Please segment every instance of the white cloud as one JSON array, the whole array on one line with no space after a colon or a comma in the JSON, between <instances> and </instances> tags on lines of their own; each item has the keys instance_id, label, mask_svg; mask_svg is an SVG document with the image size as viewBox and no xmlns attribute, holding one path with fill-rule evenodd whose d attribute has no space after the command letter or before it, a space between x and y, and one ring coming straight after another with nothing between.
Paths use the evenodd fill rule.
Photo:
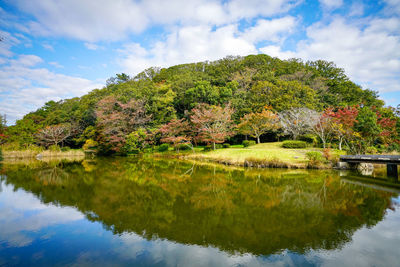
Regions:
<instances>
[{"instance_id":1,"label":"white cloud","mask_svg":"<svg viewBox=\"0 0 400 267\"><path fill-rule=\"evenodd\" d=\"M270 20L261 19L257 21L256 25L245 30L243 37L248 41L257 43L258 42L267 40L268 41L278 42L282 40L284 36L288 36L295 28L296 22L295 18L291 16L287 16L282 18Z\"/></svg>"},{"instance_id":2,"label":"white cloud","mask_svg":"<svg viewBox=\"0 0 400 267\"><path fill-rule=\"evenodd\" d=\"M364 8L365 8L363 3L361 2L355 2L351 5L349 15L352 16L362 16L364 13Z\"/></svg>"},{"instance_id":3,"label":"white cloud","mask_svg":"<svg viewBox=\"0 0 400 267\"><path fill-rule=\"evenodd\" d=\"M54 49L52 45L45 43L41 45L43 46L42 47L50 51L54 51Z\"/></svg>"},{"instance_id":4,"label":"white cloud","mask_svg":"<svg viewBox=\"0 0 400 267\"><path fill-rule=\"evenodd\" d=\"M273 45L269 45L261 48L259 50L263 53L273 57L277 57L280 59L288 59L296 57L296 53L291 51L282 51L280 47L280 46Z\"/></svg>"},{"instance_id":5,"label":"white cloud","mask_svg":"<svg viewBox=\"0 0 400 267\"><path fill-rule=\"evenodd\" d=\"M7 60L7 62L0 70L0 114L7 114L8 122L11 123L20 118L25 114L38 108L43 105L46 101L78 96L85 94L92 89L101 87L103 85L86 79L64 75L52 72L45 68L39 66L43 61L40 57L33 55L22 55L15 59Z\"/></svg>"},{"instance_id":6,"label":"white cloud","mask_svg":"<svg viewBox=\"0 0 400 267\"><path fill-rule=\"evenodd\" d=\"M396 15L400 14L400 1L398 0L384 0L384 1L386 4L385 9L386 13L391 15L398 14Z\"/></svg>"},{"instance_id":7,"label":"white cloud","mask_svg":"<svg viewBox=\"0 0 400 267\"><path fill-rule=\"evenodd\" d=\"M202 24L219 26L232 23L242 19L248 19L260 16L271 16L287 11L300 1L290 0L234 0L226 2L218 0L195 0L191 1L181 0L173 0L169 1L159 0L143 1L139 2L128 0L107 0L89 1L77 0L63 1L49 0L45 1L39 0L16 0L15 5L23 11L35 17L35 21L28 22L25 30L38 35L63 36L91 42L102 40L120 40L132 33L139 33L152 25L167 24L195 25Z\"/></svg>"},{"instance_id":8,"label":"white cloud","mask_svg":"<svg viewBox=\"0 0 400 267\"><path fill-rule=\"evenodd\" d=\"M328 9L335 9L341 7L343 4L343 0L320 0L321 5L325 8Z\"/></svg>"},{"instance_id":9,"label":"white cloud","mask_svg":"<svg viewBox=\"0 0 400 267\"><path fill-rule=\"evenodd\" d=\"M91 50L95 50L104 49L103 47L93 43L89 43L85 42L84 44L87 49Z\"/></svg>"},{"instance_id":10,"label":"white cloud","mask_svg":"<svg viewBox=\"0 0 400 267\"><path fill-rule=\"evenodd\" d=\"M258 53L254 44L238 36L239 33L236 25L228 25L213 30L211 26L189 26L176 29L168 35L164 42L160 41L156 43L149 49L145 49L139 44L135 43L127 44L120 51L122 58L120 62L125 72L132 73L137 73L151 66L159 66L163 67L177 64L200 61L219 59L228 55L245 55Z\"/></svg>"},{"instance_id":11,"label":"white cloud","mask_svg":"<svg viewBox=\"0 0 400 267\"><path fill-rule=\"evenodd\" d=\"M20 190L14 191L12 186L2 183L0 187L2 191L0 195L0 223L2 226L0 229L0 236L1 240L6 241L8 246L17 247L21 247L26 246L32 243L33 239L27 232L36 232L46 227L58 224L63 224L83 219L84 217L81 213L72 208L68 207L61 208L50 204L44 204L31 194Z\"/></svg>"},{"instance_id":12,"label":"white cloud","mask_svg":"<svg viewBox=\"0 0 400 267\"><path fill-rule=\"evenodd\" d=\"M355 25L347 23L343 18L336 18L330 24L326 25L317 23L307 29L307 34L308 40L299 43L297 49L297 54L299 58L315 60L318 59L323 59L335 62L340 67L344 68L347 74L354 80L360 83L365 87L383 92L396 91L400 91L400 36L392 33L399 29L392 26L397 23L390 19L379 19L370 21L367 25Z\"/></svg>"},{"instance_id":13,"label":"white cloud","mask_svg":"<svg viewBox=\"0 0 400 267\"><path fill-rule=\"evenodd\" d=\"M2 41L0 43L0 56L2 56L9 57L13 55L13 52L11 51L11 47L20 43L20 40L13 35L11 33L0 30L0 36Z\"/></svg>"},{"instance_id":14,"label":"white cloud","mask_svg":"<svg viewBox=\"0 0 400 267\"><path fill-rule=\"evenodd\" d=\"M285 59L294 57L306 60L313 60L322 59L335 62L337 66L345 69L346 74L354 81L360 83L364 88L368 88L382 92L391 92L400 91L400 20L397 18L373 19L364 23L351 23L340 17L337 17L328 24L324 24L320 22L314 24L307 28L306 33L308 39L298 42L296 51L283 51L279 46L273 45L261 48L260 51L267 54Z\"/></svg>"},{"instance_id":15,"label":"white cloud","mask_svg":"<svg viewBox=\"0 0 400 267\"><path fill-rule=\"evenodd\" d=\"M63 66L57 62L53 61L54 62L48 62L48 64L53 66L57 68L63 68Z\"/></svg>"}]
</instances>

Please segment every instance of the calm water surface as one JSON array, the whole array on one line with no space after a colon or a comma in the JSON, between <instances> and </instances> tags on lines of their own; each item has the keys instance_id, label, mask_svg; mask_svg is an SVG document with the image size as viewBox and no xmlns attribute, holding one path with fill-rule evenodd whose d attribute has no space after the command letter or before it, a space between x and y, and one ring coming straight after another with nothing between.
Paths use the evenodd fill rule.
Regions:
<instances>
[{"instance_id":1,"label":"calm water surface","mask_svg":"<svg viewBox=\"0 0 400 267\"><path fill-rule=\"evenodd\" d=\"M0 167L0 266L353 266L400 266L400 199L395 190L384 190L354 182L334 171L280 170L247 170L194 163L140 158L128 158L100 159L69 162L35 162L3 163Z\"/></svg>"}]
</instances>

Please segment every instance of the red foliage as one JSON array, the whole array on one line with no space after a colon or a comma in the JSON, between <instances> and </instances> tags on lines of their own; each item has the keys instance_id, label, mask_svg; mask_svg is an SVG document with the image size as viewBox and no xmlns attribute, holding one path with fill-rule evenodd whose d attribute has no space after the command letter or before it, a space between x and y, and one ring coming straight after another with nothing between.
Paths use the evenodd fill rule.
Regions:
<instances>
[{"instance_id":1,"label":"red foliage","mask_svg":"<svg viewBox=\"0 0 400 267\"><path fill-rule=\"evenodd\" d=\"M336 123L341 123L344 127L348 128L352 128L357 121L356 119L358 115L358 111L357 107L353 106L354 107L347 107L339 109L335 112L331 109L329 110L327 114L333 118Z\"/></svg>"},{"instance_id":2,"label":"red foliage","mask_svg":"<svg viewBox=\"0 0 400 267\"><path fill-rule=\"evenodd\" d=\"M231 117L233 113L233 109L228 105L224 108L217 106L212 106L205 104L201 104L192 110L193 115L191 117L191 121L196 128L197 132L197 139L202 142L209 143L223 143L226 139L234 134L233 130L234 126Z\"/></svg>"},{"instance_id":3,"label":"red foliage","mask_svg":"<svg viewBox=\"0 0 400 267\"><path fill-rule=\"evenodd\" d=\"M120 152L125 143L127 135L146 123L150 120L150 116L147 117L143 102L138 100L133 99L126 103L119 101L113 96L109 96L99 101L96 111L97 122L100 132L100 139L103 139L112 148L110 149L116 152ZM104 144L103 140L100 142Z\"/></svg>"},{"instance_id":4,"label":"red foliage","mask_svg":"<svg viewBox=\"0 0 400 267\"><path fill-rule=\"evenodd\" d=\"M167 124L163 125L159 130L163 137L162 136L161 142L167 143L171 143L175 145L181 143L191 143L192 137L191 135L190 137L190 132L191 128L188 121L187 121L183 118L184 119L176 120L178 119L173 119L172 121Z\"/></svg>"}]
</instances>

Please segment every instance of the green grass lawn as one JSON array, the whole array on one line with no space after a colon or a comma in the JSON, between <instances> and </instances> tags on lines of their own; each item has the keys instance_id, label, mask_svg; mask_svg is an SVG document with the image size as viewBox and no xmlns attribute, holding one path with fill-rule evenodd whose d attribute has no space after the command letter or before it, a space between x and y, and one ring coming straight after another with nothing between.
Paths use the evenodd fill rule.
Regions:
<instances>
[{"instance_id":1,"label":"green grass lawn","mask_svg":"<svg viewBox=\"0 0 400 267\"><path fill-rule=\"evenodd\" d=\"M309 151L319 151L323 152L321 148L317 148L289 149L282 147L282 142L272 142L270 143L265 143L259 144L245 148L243 147L235 147L220 149L213 151L197 153L187 156L190 158L205 159L219 161L228 161L234 164L243 164L245 160L250 158L253 159L268 160L276 158L283 162L286 162L292 164L303 164L307 163L306 154ZM338 152L332 150L332 153L338 153Z\"/></svg>"}]
</instances>

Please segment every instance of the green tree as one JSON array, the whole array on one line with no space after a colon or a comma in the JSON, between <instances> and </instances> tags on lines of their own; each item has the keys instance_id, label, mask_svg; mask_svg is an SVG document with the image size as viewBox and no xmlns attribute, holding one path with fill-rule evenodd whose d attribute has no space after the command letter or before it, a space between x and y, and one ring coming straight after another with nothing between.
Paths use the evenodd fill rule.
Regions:
<instances>
[{"instance_id":1,"label":"green tree","mask_svg":"<svg viewBox=\"0 0 400 267\"><path fill-rule=\"evenodd\" d=\"M279 119L278 115L268 109L264 109L261 113L251 113L246 115L241 119L241 123L237 126L240 133L251 136L257 139L257 143L260 144L260 136L268 132L272 132L276 131L280 128Z\"/></svg>"}]
</instances>

